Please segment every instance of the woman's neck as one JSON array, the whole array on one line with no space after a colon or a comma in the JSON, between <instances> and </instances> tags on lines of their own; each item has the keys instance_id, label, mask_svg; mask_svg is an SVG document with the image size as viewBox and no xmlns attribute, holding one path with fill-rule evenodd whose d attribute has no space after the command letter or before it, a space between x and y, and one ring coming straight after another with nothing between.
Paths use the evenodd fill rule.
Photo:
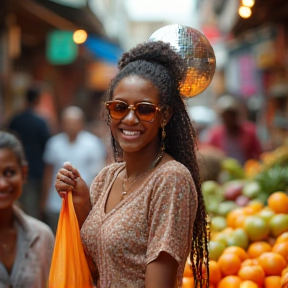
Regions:
<instances>
[{"instance_id":1,"label":"woman's neck","mask_svg":"<svg viewBox=\"0 0 288 288\"><path fill-rule=\"evenodd\" d=\"M151 167L154 161L159 156L160 150L160 146L156 148L151 151L151 149L147 149L147 152L142 150L140 151L142 152L132 153L124 153L124 160L126 163L126 174L127 178L135 178L142 174L147 172L150 169L154 167Z\"/></svg>"},{"instance_id":2,"label":"woman's neck","mask_svg":"<svg viewBox=\"0 0 288 288\"><path fill-rule=\"evenodd\" d=\"M8 229L14 227L14 214L13 209L14 208L10 207L6 209L1 209L0 212L0 230L3 230Z\"/></svg>"}]
</instances>

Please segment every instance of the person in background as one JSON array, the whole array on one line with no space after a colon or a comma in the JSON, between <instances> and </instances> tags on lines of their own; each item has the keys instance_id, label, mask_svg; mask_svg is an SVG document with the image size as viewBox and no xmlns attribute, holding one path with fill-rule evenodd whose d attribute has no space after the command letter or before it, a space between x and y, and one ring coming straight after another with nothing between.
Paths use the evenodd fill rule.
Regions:
<instances>
[{"instance_id":1,"label":"person in background","mask_svg":"<svg viewBox=\"0 0 288 288\"><path fill-rule=\"evenodd\" d=\"M258 159L262 151L261 144L257 136L255 124L242 118L241 111L241 103L235 98L230 95L224 95L219 98L216 103L216 108L219 114L222 123L211 128L208 133L206 143L222 150L228 158L229 157L236 159L242 166L247 159Z\"/></svg>"},{"instance_id":2,"label":"person in background","mask_svg":"<svg viewBox=\"0 0 288 288\"><path fill-rule=\"evenodd\" d=\"M142 43L121 56L118 64L119 72L110 84L106 96L106 120L110 128L115 162L105 167L93 181L90 190L82 177L81 170L75 165L65 164L57 174L55 186L60 196L65 197L67 191L72 191L73 201L81 233L81 238L93 278L98 287L104 288L129 287L170 288L181 287L184 269L189 253L197 287L204 287L202 271L202 264L208 269L209 252L208 247L209 231L207 227L207 216L201 188L201 183L195 149L196 145L195 132L180 93L180 83L186 75L186 67L182 57L171 48L170 44L160 41Z\"/></svg>"},{"instance_id":3,"label":"person in background","mask_svg":"<svg viewBox=\"0 0 288 288\"><path fill-rule=\"evenodd\" d=\"M12 118L7 128L11 131L15 132L19 137L24 147L25 154L29 165L28 178L23 188L23 192L19 200L21 206L26 213L34 217L39 218L41 217L40 212L40 202L42 191L42 185L44 169L43 155L46 142L51 136L50 130L46 120L39 115L35 110L40 100L42 91L42 87L36 84L28 88L26 94L26 109Z\"/></svg>"},{"instance_id":4,"label":"person in background","mask_svg":"<svg viewBox=\"0 0 288 288\"><path fill-rule=\"evenodd\" d=\"M41 204L45 222L50 226L55 233L57 228L58 220L62 203L55 190L54 181L56 175L58 171L62 166L64 162L69 162L78 167L83 179L90 184L94 178L106 164L106 150L104 145L98 137L84 129L85 120L83 111L78 107L74 106L70 106L62 111L61 119L63 132L62 132L51 137L47 142L43 158L45 163L44 184L43 198Z\"/></svg>"},{"instance_id":5,"label":"person in background","mask_svg":"<svg viewBox=\"0 0 288 288\"><path fill-rule=\"evenodd\" d=\"M14 135L4 131L0 131L0 288L16 287L29 288L46 288L47 286L54 244L54 236L51 230L47 225L36 219L24 213L15 203L20 196L25 182L28 171L28 167L21 141Z\"/></svg>"},{"instance_id":6,"label":"person in background","mask_svg":"<svg viewBox=\"0 0 288 288\"><path fill-rule=\"evenodd\" d=\"M191 120L194 125L196 131L198 143L197 144L198 149L197 152L197 158L200 172L201 180L206 181L211 180L218 181L221 169L221 162L225 159L225 155L223 151L216 147L209 144L205 143L206 139L206 134L209 130L217 121L217 114L213 109L206 106L191 106L187 108Z\"/></svg>"},{"instance_id":7,"label":"person in background","mask_svg":"<svg viewBox=\"0 0 288 288\"><path fill-rule=\"evenodd\" d=\"M288 143L288 83L279 83L272 86L269 92L270 92L271 98L267 107L268 128L269 132L271 145L271 149L275 149L280 146Z\"/></svg>"}]
</instances>

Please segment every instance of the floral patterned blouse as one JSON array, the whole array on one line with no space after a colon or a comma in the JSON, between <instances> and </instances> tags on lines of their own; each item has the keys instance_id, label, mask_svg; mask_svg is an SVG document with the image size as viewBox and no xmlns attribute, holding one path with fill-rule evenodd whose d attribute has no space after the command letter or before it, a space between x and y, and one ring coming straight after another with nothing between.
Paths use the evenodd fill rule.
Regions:
<instances>
[{"instance_id":1,"label":"floral patterned blouse","mask_svg":"<svg viewBox=\"0 0 288 288\"><path fill-rule=\"evenodd\" d=\"M120 171L124 169L126 163L114 163L104 168L94 180L90 189L90 194L92 209L81 229L81 236L85 251L93 260L97 267L99 275L97 287L106 288L133 288L145 288L145 275L146 265L156 259L161 251L165 251L175 258L179 264L177 274L177 287L181 287L184 268L191 246L193 225L195 218L197 206L197 196L193 180L188 169L179 162L172 160L156 168L153 172L138 189L130 193L113 209L109 212L105 213L105 207L112 185Z\"/></svg>"}]
</instances>

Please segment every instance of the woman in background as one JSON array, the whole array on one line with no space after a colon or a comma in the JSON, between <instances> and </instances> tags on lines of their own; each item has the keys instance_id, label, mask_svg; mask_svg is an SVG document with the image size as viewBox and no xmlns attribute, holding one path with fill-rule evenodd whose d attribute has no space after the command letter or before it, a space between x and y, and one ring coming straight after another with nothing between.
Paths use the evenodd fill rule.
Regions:
<instances>
[{"instance_id":1,"label":"woman in background","mask_svg":"<svg viewBox=\"0 0 288 288\"><path fill-rule=\"evenodd\" d=\"M48 226L38 220L27 215L18 207L15 204L22 192L23 185L26 179L28 168L25 158L23 148L21 143L14 135L0 130L0 287L3 288L13 287L18 288L46 288L48 279L54 243L54 237L52 232Z\"/></svg>"}]
</instances>

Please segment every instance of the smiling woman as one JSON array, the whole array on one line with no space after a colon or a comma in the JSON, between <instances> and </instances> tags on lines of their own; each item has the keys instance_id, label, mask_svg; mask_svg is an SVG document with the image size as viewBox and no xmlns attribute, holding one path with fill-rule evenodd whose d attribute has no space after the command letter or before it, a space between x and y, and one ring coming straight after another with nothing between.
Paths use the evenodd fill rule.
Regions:
<instances>
[{"instance_id":1,"label":"smiling woman","mask_svg":"<svg viewBox=\"0 0 288 288\"><path fill-rule=\"evenodd\" d=\"M52 231L43 223L27 215L15 204L22 192L22 187L27 176L28 168L21 143L15 136L7 132L0 131L0 265L0 287L46 288L48 277L54 242L54 237Z\"/></svg>"},{"instance_id":2,"label":"smiling woman","mask_svg":"<svg viewBox=\"0 0 288 288\"><path fill-rule=\"evenodd\" d=\"M184 268L188 255L190 255L195 281L202 287L210 281L202 281L202 262L208 270L208 234L205 207L201 190L199 171L196 156L195 132L180 93L180 83L186 75L186 67L181 57L167 43L156 41L140 44L123 55L118 64L119 72L111 82L106 94L104 115L110 128L115 162L104 168L94 180L89 190L76 168L66 163L57 175L56 188L60 196L64 197L65 191L72 190L75 209L81 231L81 236L93 278L98 287L129 287L170 288L181 287Z\"/></svg>"}]
</instances>

